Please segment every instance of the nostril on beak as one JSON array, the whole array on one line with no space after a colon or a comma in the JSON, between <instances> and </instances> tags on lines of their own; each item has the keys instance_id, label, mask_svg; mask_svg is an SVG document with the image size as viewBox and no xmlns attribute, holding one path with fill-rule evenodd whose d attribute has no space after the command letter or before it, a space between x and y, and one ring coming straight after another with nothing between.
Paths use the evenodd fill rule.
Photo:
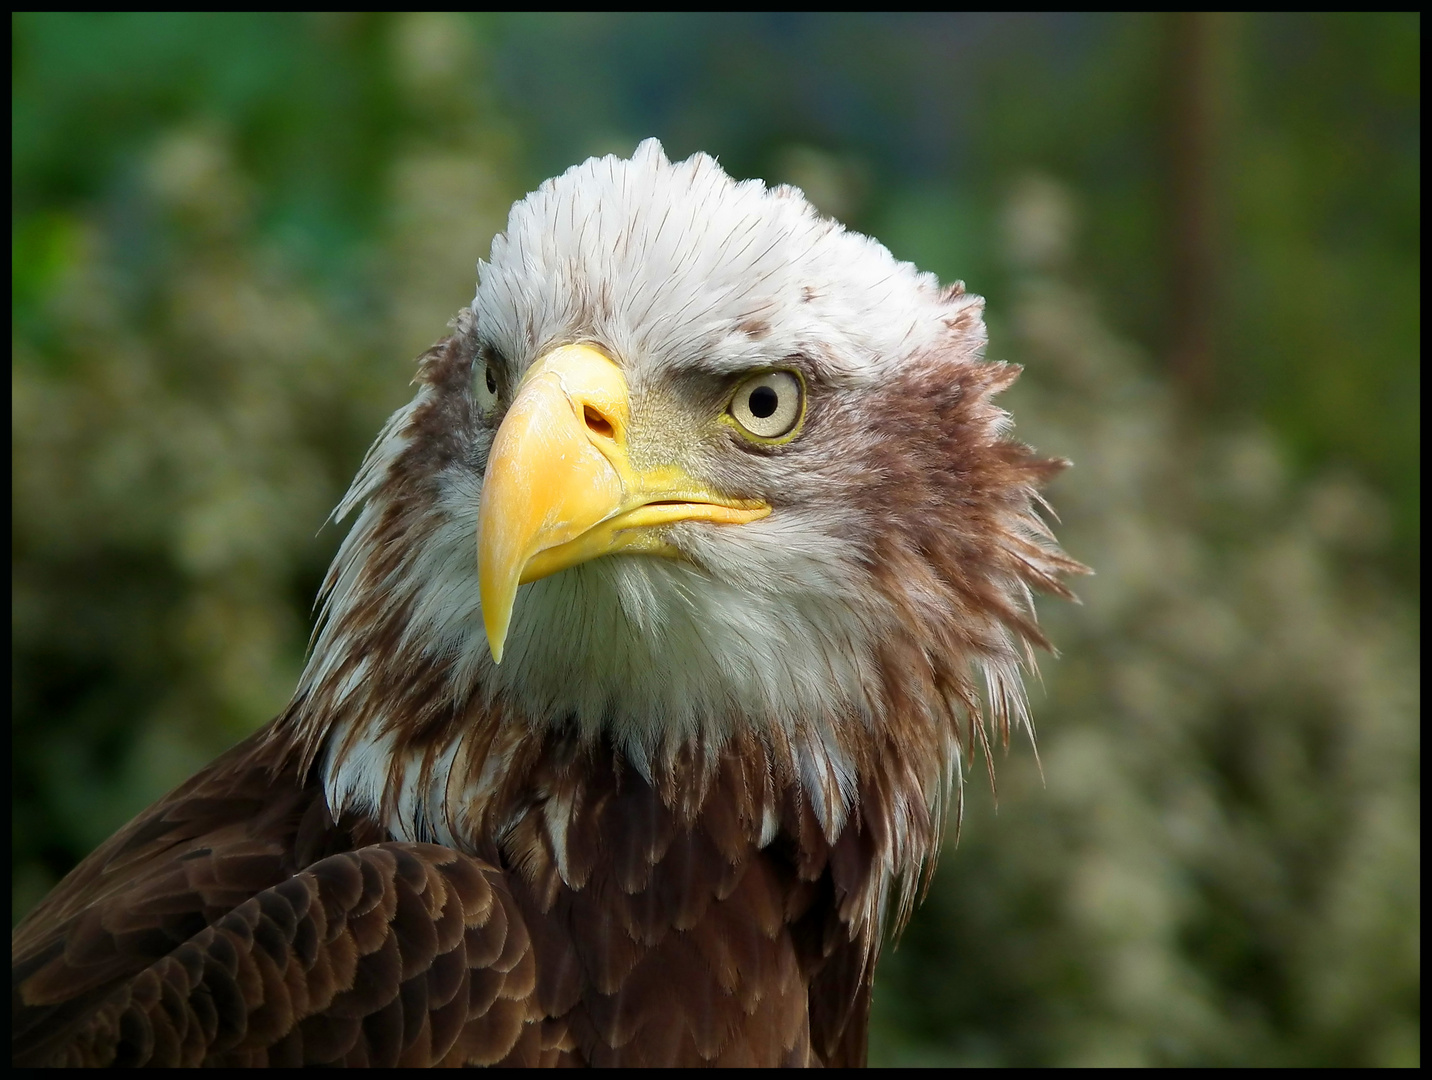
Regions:
<instances>
[{"instance_id":1,"label":"nostril on beak","mask_svg":"<svg viewBox=\"0 0 1432 1080\"><path fill-rule=\"evenodd\" d=\"M585 405L583 410L585 423L593 433L606 438L615 438L615 433L613 424L597 410L589 405Z\"/></svg>"}]
</instances>

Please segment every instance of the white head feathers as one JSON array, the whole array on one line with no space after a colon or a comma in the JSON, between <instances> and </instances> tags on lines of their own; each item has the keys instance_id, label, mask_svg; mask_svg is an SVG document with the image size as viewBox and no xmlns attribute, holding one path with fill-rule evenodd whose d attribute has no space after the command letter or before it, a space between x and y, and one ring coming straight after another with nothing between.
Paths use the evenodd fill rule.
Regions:
<instances>
[{"instance_id":1,"label":"white head feathers","mask_svg":"<svg viewBox=\"0 0 1432 1080\"><path fill-rule=\"evenodd\" d=\"M941 326L938 279L894 258L882 244L820 216L796 188L767 188L760 180L735 181L707 154L671 164L656 139L647 139L630 159L593 158L548 181L512 208L505 233L495 238L489 262L479 264L480 282L472 307L481 332L509 362L523 366L552 344L587 334L613 348L634 377L675 364L701 364L720 371L741 371L779 355L819 352L851 378L870 378L928 344Z\"/></svg>"}]
</instances>

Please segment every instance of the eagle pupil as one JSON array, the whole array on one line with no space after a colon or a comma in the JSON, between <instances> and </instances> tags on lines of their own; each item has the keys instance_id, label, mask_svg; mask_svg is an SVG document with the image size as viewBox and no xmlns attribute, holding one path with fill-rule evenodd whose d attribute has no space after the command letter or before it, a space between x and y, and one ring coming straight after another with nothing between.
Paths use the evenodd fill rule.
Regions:
<instances>
[{"instance_id":1,"label":"eagle pupil","mask_svg":"<svg viewBox=\"0 0 1432 1080\"><path fill-rule=\"evenodd\" d=\"M773 415L777 408L778 402L778 396L775 390L768 386L759 386L752 391L748 400L750 411L755 417L764 419Z\"/></svg>"},{"instance_id":2,"label":"eagle pupil","mask_svg":"<svg viewBox=\"0 0 1432 1080\"><path fill-rule=\"evenodd\" d=\"M495 377L491 367L489 365L485 371L485 380L487 389L489 393L495 394L497 389Z\"/></svg>"}]
</instances>

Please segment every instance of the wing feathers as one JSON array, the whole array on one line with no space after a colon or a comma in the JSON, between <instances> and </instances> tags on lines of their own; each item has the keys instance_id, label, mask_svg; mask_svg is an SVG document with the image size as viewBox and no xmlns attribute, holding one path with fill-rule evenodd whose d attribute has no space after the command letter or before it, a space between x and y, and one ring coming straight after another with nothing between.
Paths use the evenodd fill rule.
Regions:
<instances>
[{"instance_id":1,"label":"wing feathers","mask_svg":"<svg viewBox=\"0 0 1432 1080\"><path fill-rule=\"evenodd\" d=\"M498 872L465 855L438 846L389 843L334 856L251 898L113 991L62 1043L45 1040L16 1064L231 1065L300 1064L429 1065L443 1063L491 1064L513 1051L524 1028L535 1021L535 971L529 941Z\"/></svg>"}]
</instances>

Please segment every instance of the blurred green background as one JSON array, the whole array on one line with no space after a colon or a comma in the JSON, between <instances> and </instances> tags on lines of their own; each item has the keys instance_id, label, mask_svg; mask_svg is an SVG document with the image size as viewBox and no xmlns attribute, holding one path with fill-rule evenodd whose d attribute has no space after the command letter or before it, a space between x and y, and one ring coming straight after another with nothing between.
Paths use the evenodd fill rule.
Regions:
<instances>
[{"instance_id":1,"label":"blurred green background","mask_svg":"<svg viewBox=\"0 0 1432 1080\"><path fill-rule=\"evenodd\" d=\"M1083 605L1041 604L1061 653L1033 689L1042 771L1025 741L999 761L999 796L971 782L961 844L948 843L929 897L877 975L872 1063L1373 1065L1420 1062L1419 602L1420 15L858 16L47 15L12 16L13 919L121 823L283 707L302 663L313 597L343 529L323 526L384 417L407 399L412 360L473 295L475 267L514 199L568 165L658 135L673 158L705 149L735 175L798 183L820 207L921 265L989 297L990 356L1027 365L1008 401L1024 439L1077 462L1051 492L1066 548L1099 572L1079 585Z\"/></svg>"}]
</instances>

